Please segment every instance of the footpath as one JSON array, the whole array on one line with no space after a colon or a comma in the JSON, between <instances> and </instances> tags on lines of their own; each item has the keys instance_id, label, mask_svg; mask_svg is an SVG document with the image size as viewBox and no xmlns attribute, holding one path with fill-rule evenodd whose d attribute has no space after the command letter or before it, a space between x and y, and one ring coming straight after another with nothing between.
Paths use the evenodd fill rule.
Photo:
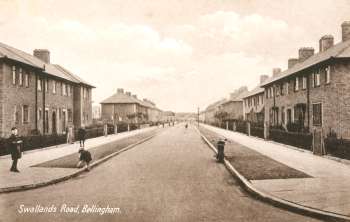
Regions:
<instances>
[{"instance_id":1,"label":"footpath","mask_svg":"<svg viewBox=\"0 0 350 222\"><path fill-rule=\"evenodd\" d=\"M313 155L311 152L302 150L274 142L261 139L207 125L201 124L200 131L202 135L213 149L218 138L227 138L229 141L225 147L225 162L229 170L238 177L247 189L257 196L274 204L291 210L298 211L316 216L327 220L344 221L350 221L350 166L331 159Z\"/></svg>"},{"instance_id":2,"label":"footpath","mask_svg":"<svg viewBox=\"0 0 350 222\"><path fill-rule=\"evenodd\" d=\"M18 166L20 173L9 172L12 161L9 155L0 157L0 193L25 190L39 187L63 181L78 175L84 172L84 169L79 169L68 164L64 166L66 161L72 162L72 156L75 160L74 165L78 162L79 141L72 144L64 144L26 152L24 152L21 159L19 159ZM132 131L89 139L85 141L85 149L92 151L97 153L98 157L93 157L93 161L91 165L93 167L118 154L130 148L151 138L159 131L158 127L150 127ZM120 143L125 147L119 147L118 150L113 151L113 147L121 146ZM55 162L62 162L60 166L55 166ZM95 151L101 148L103 149L103 153Z\"/></svg>"}]
</instances>

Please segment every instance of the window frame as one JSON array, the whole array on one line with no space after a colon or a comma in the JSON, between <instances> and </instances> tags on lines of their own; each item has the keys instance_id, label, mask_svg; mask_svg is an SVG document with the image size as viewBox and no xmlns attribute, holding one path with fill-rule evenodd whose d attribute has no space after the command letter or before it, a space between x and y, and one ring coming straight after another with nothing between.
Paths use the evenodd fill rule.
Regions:
<instances>
[{"instance_id":1,"label":"window frame","mask_svg":"<svg viewBox=\"0 0 350 222\"><path fill-rule=\"evenodd\" d=\"M28 124L29 122L29 116L30 118L29 110L29 106L27 105L22 105L22 123L24 124ZM25 107L27 111L25 114Z\"/></svg>"},{"instance_id":2,"label":"window frame","mask_svg":"<svg viewBox=\"0 0 350 222\"><path fill-rule=\"evenodd\" d=\"M325 72L325 82L326 84L330 84L331 82L331 66L330 65L326 67Z\"/></svg>"},{"instance_id":3,"label":"window frame","mask_svg":"<svg viewBox=\"0 0 350 222\"><path fill-rule=\"evenodd\" d=\"M323 124L323 107L322 102L315 102L317 103L312 103L312 122L313 126L322 126ZM314 110L315 112L314 106L317 106L315 105L320 105L320 123L316 123L315 125L315 114Z\"/></svg>"},{"instance_id":4,"label":"window frame","mask_svg":"<svg viewBox=\"0 0 350 222\"><path fill-rule=\"evenodd\" d=\"M12 67L12 84L15 85L16 85L17 80L16 79L16 67L14 64Z\"/></svg>"},{"instance_id":5,"label":"window frame","mask_svg":"<svg viewBox=\"0 0 350 222\"><path fill-rule=\"evenodd\" d=\"M295 92L299 91L299 77L297 77L299 76L295 77L294 84L294 90Z\"/></svg>"},{"instance_id":6,"label":"window frame","mask_svg":"<svg viewBox=\"0 0 350 222\"><path fill-rule=\"evenodd\" d=\"M19 86L23 86L23 69L21 68L19 68L19 78L18 76L19 80Z\"/></svg>"}]
</instances>

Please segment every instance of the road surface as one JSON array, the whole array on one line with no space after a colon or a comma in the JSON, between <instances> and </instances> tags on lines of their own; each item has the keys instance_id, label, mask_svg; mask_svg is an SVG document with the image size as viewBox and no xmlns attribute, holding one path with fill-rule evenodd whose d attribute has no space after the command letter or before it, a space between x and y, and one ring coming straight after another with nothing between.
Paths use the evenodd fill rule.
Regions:
<instances>
[{"instance_id":1,"label":"road surface","mask_svg":"<svg viewBox=\"0 0 350 222\"><path fill-rule=\"evenodd\" d=\"M138 146L111 159L89 172L71 180L61 183L38 189L0 195L0 221L46 221L148 221L157 222L178 221L182 222L209 221L240 221L317 221L317 220L280 209L254 199L244 193L223 165L215 163L213 153L201 139L192 126L187 129L181 124L163 131L152 139ZM57 212L35 213L23 213L24 210L35 206L41 207L46 207L46 211L55 207ZM83 213L82 209L86 205L92 210L98 207L105 208L115 208L104 214L96 213ZM65 211L76 209L78 213Z\"/></svg>"}]
</instances>

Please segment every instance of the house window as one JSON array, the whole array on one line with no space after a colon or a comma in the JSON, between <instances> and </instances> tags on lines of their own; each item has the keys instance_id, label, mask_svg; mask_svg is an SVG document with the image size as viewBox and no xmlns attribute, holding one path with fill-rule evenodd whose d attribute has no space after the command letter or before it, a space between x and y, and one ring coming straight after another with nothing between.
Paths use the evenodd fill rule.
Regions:
<instances>
[{"instance_id":1,"label":"house window","mask_svg":"<svg viewBox=\"0 0 350 222\"><path fill-rule=\"evenodd\" d=\"M68 109L68 122L72 122L73 120L72 110L70 109Z\"/></svg>"},{"instance_id":2,"label":"house window","mask_svg":"<svg viewBox=\"0 0 350 222\"><path fill-rule=\"evenodd\" d=\"M16 82L16 66L12 66L12 82L15 86Z\"/></svg>"},{"instance_id":3,"label":"house window","mask_svg":"<svg viewBox=\"0 0 350 222\"><path fill-rule=\"evenodd\" d=\"M38 120L40 120L42 119L42 111L40 107L38 110L37 116L38 115L37 119L38 117Z\"/></svg>"},{"instance_id":4,"label":"house window","mask_svg":"<svg viewBox=\"0 0 350 222\"><path fill-rule=\"evenodd\" d=\"M42 83L41 79L38 79L37 84L37 90L40 91L42 90Z\"/></svg>"},{"instance_id":5,"label":"house window","mask_svg":"<svg viewBox=\"0 0 350 222\"><path fill-rule=\"evenodd\" d=\"M317 71L315 71L312 75L313 79L312 77L313 82L312 80L312 86L315 87L320 86L320 73L318 69Z\"/></svg>"},{"instance_id":6,"label":"house window","mask_svg":"<svg viewBox=\"0 0 350 222\"><path fill-rule=\"evenodd\" d=\"M274 88L272 87L270 88L271 92L271 97L274 97Z\"/></svg>"},{"instance_id":7,"label":"house window","mask_svg":"<svg viewBox=\"0 0 350 222\"><path fill-rule=\"evenodd\" d=\"M322 104L320 103L316 103L318 104L314 104L312 105L313 121L313 125L316 126L321 126L322 124Z\"/></svg>"},{"instance_id":8,"label":"house window","mask_svg":"<svg viewBox=\"0 0 350 222\"><path fill-rule=\"evenodd\" d=\"M286 88L286 95L290 94L289 93L289 82L286 82L285 86Z\"/></svg>"},{"instance_id":9,"label":"house window","mask_svg":"<svg viewBox=\"0 0 350 222\"><path fill-rule=\"evenodd\" d=\"M29 87L29 76L26 72L25 76L24 81L25 79L25 86L28 87Z\"/></svg>"},{"instance_id":10,"label":"house window","mask_svg":"<svg viewBox=\"0 0 350 222\"><path fill-rule=\"evenodd\" d=\"M44 80L45 82L45 92L48 92L49 86L49 80L48 79Z\"/></svg>"},{"instance_id":11,"label":"house window","mask_svg":"<svg viewBox=\"0 0 350 222\"><path fill-rule=\"evenodd\" d=\"M54 80L52 80L52 87L53 85L52 90L53 94L56 94L56 81Z\"/></svg>"},{"instance_id":12,"label":"house window","mask_svg":"<svg viewBox=\"0 0 350 222\"><path fill-rule=\"evenodd\" d=\"M295 86L294 90L297 91L299 90L299 79L297 76L295 79Z\"/></svg>"},{"instance_id":13,"label":"house window","mask_svg":"<svg viewBox=\"0 0 350 222\"><path fill-rule=\"evenodd\" d=\"M302 89L306 89L307 85L307 77L305 76L301 79L303 79L302 85Z\"/></svg>"},{"instance_id":14,"label":"house window","mask_svg":"<svg viewBox=\"0 0 350 222\"><path fill-rule=\"evenodd\" d=\"M28 105L24 105L22 108L22 122L24 123L28 123L29 121L29 109Z\"/></svg>"},{"instance_id":15,"label":"house window","mask_svg":"<svg viewBox=\"0 0 350 222\"><path fill-rule=\"evenodd\" d=\"M325 69L326 73L325 74L326 84L330 83L331 79L330 73L331 71L330 66L329 66Z\"/></svg>"},{"instance_id":16,"label":"house window","mask_svg":"<svg viewBox=\"0 0 350 222\"><path fill-rule=\"evenodd\" d=\"M17 106L14 106L14 120L17 125L19 122L19 113L17 109Z\"/></svg>"},{"instance_id":17,"label":"house window","mask_svg":"<svg viewBox=\"0 0 350 222\"><path fill-rule=\"evenodd\" d=\"M66 84L64 83L62 83L62 95L64 95L65 97L66 93Z\"/></svg>"},{"instance_id":18,"label":"house window","mask_svg":"<svg viewBox=\"0 0 350 222\"><path fill-rule=\"evenodd\" d=\"M23 77L22 68L19 68L19 85L22 86L23 84Z\"/></svg>"}]
</instances>

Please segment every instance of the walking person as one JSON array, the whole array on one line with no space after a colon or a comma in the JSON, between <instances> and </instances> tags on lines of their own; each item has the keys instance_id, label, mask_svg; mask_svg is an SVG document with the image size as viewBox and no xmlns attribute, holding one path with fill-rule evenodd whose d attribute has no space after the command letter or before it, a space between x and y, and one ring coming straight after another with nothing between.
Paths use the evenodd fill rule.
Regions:
<instances>
[{"instance_id":1,"label":"walking person","mask_svg":"<svg viewBox=\"0 0 350 222\"><path fill-rule=\"evenodd\" d=\"M13 127L11 130L11 134L8 140L10 154L11 154L12 161L12 165L10 169L11 172L15 172L19 173L19 171L17 167L18 159L20 159L22 154L21 148L23 143L21 139L18 136L18 131L16 127Z\"/></svg>"},{"instance_id":2,"label":"walking person","mask_svg":"<svg viewBox=\"0 0 350 222\"><path fill-rule=\"evenodd\" d=\"M77 165L78 168L80 168L84 166L85 165L87 171L91 170L89 165L92 159L91 154L90 152L86 150L82 147L79 149L80 158L79 156L79 161Z\"/></svg>"},{"instance_id":3,"label":"walking person","mask_svg":"<svg viewBox=\"0 0 350 222\"><path fill-rule=\"evenodd\" d=\"M78 137L80 145L80 147L84 147L85 145L86 134L86 130L84 125L81 125L83 126L79 128L78 133Z\"/></svg>"}]
</instances>

